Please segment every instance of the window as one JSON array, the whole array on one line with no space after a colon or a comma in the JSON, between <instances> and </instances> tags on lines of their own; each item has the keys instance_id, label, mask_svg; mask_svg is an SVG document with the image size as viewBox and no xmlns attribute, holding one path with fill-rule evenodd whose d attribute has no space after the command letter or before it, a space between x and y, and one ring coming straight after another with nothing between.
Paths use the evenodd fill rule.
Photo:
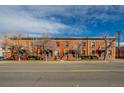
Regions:
<instances>
[{"instance_id":1,"label":"window","mask_svg":"<svg viewBox=\"0 0 124 93\"><path fill-rule=\"evenodd\" d=\"M95 47L95 42L91 42L91 47Z\"/></svg>"},{"instance_id":2,"label":"window","mask_svg":"<svg viewBox=\"0 0 124 93\"><path fill-rule=\"evenodd\" d=\"M85 50L82 50L82 55L85 55Z\"/></svg>"},{"instance_id":3,"label":"window","mask_svg":"<svg viewBox=\"0 0 124 93\"><path fill-rule=\"evenodd\" d=\"M60 43L58 42L56 42L57 47L61 46L60 45Z\"/></svg>"},{"instance_id":4,"label":"window","mask_svg":"<svg viewBox=\"0 0 124 93\"><path fill-rule=\"evenodd\" d=\"M67 55L68 54L68 50L64 50L64 55Z\"/></svg>"},{"instance_id":5,"label":"window","mask_svg":"<svg viewBox=\"0 0 124 93\"><path fill-rule=\"evenodd\" d=\"M51 48L49 51L52 58L53 55L53 52Z\"/></svg>"},{"instance_id":6,"label":"window","mask_svg":"<svg viewBox=\"0 0 124 93\"><path fill-rule=\"evenodd\" d=\"M108 42L108 46L111 46L112 44L112 42Z\"/></svg>"},{"instance_id":7,"label":"window","mask_svg":"<svg viewBox=\"0 0 124 93\"><path fill-rule=\"evenodd\" d=\"M108 50L108 56L111 56L112 54L112 50Z\"/></svg>"},{"instance_id":8,"label":"window","mask_svg":"<svg viewBox=\"0 0 124 93\"><path fill-rule=\"evenodd\" d=\"M59 56L59 50L55 50L55 51L54 55L57 56Z\"/></svg>"},{"instance_id":9,"label":"window","mask_svg":"<svg viewBox=\"0 0 124 93\"><path fill-rule=\"evenodd\" d=\"M82 42L82 46L85 47L86 46L86 42Z\"/></svg>"},{"instance_id":10,"label":"window","mask_svg":"<svg viewBox=\"0 0 124 93\"><path fill-rule=\"evenodd\" d=\"M91 53L93 55L95 55L96 51L95 53L95 50L92 50Z\"/></svg>"},{"instance_id":11,"label":"window","mask_svg":"<svg viewBox=\"0 0 124 93\"><path fill-rule=\"evenodd\" d=\"M69 46L69 42L66 41L65 44L66 47Z\"/></svg>"}]
</instances>

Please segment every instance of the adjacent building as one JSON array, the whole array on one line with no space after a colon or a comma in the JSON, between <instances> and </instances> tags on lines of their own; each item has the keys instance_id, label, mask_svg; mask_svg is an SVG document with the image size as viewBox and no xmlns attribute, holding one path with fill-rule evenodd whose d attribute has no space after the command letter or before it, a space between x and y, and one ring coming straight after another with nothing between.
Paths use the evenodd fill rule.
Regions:
<instances>
[{"instance_id":1,"label":"adjacent building","mask_svg":"<svg viewBox=\"0 0 124 93\"><path fill-rule=\"evenodd\" d=\"M124 45L122 47L121 45L119 49L120 51L119 53L118 51L118 47L116 47L116 58L119 59L124 59Z\"/></svg>"}]
</instances>

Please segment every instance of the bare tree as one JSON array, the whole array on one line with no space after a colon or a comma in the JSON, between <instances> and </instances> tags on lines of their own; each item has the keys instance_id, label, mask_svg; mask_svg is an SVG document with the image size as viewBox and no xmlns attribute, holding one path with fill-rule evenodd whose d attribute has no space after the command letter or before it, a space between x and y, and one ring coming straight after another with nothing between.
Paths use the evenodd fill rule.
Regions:
<instances>
[{"instance_id":1,"label":"bare tree","mask_svg":"<svg viewBox=\"0 0 124 93\"><path fill-rule=\"evenodd\" d=\"M81 44L76 44L73 49L74 53L75 51L76 56L76 60L78 60L80 54L79 53L80 48L82 44L80 43Z\"/></svg>"},{"instance_id":2,"label":"bare tree","mask_svg":"<svg viewBox=\"0 0 124 93\"><path fill-rule=\"evenodd\" d=\"M9 42L10 35L9 37L8 32L7 32L5 33L4 33L1 35L2 39L2 45L1 43L3 50L4 48L4 50L8 48L6 47L11 47L13 45L11 44L13 43Z\"/></svg>"},{"instance_id":3,"label":"bare tree","mask_svg":"<svg viewBox=\"0 0 124 93\"><path fill-rule=\"evenodd\" d=\"M21 34L18 32L11 32L11 35L10 33L6 33L6 35L4 37L4 46L7 47L8 45L11 51L11 57L13 60L17 60L17 58L19 62L23 56L24 52L25 52L23 46L22 44L21 46Z\"/></svg>"},{"instance_id":4,"label":"bare tree","mask_svg":"<svg viewBox=\"0 0 124 93\"><path fill-rule=\"evenodd\" d=\"M8 42L11 48L12 59L15 60L17 60L17 58L19 62L21 59L21 49L22 47L20 43L21 38L21 34L17 32L11 32L11 34L7 34L7 38L8 38L14 42Z\"/></svg>"},{"instance_id":5,"label":"bare tree","mask_svg":"<svg viewBox=\"0 0 124 93\"><path fill-rule=\"evenodd\" d=\"M49 36L49 34L47 33L43 33L45 34L42 34L40 38L37 38L37 36L34 40L33 45L33 49L34 47L38 49L36 49L37 51L36 52L36 56L41 58L40 59L41 61L42 57L44 60L44 56L47 62L48 56L48 52L46 48L47 47L47 43L50 41Z\"/></svg>"},{"instance_id":6,"label":"bare tree","mask_svg":"<svg viewBox=\"0 0 124 93\"><path fill-rule=\"evenodd\" d=\"M105 35L104 39L105 45L104 58L104 60L106 60L107 50L107 35Z\"/></svg>"},{"instance_id":7,"label":"bare tree","mask_svg":"<svg viewBox=\"0 0 124 93\"><path fill-rule=\"evenodd\" d=\"M108 48L110 48L112 46L112 44L115 41L115 39L112 39L111 42L107 36L107 34L104 36L104 42L105 42L104 60L106 60L106 56L107 56L107 50L108 50ZM108 42L109 41L109 42ZM108 44L109 43L109 44Z\"/></svg>"}]
</instances>

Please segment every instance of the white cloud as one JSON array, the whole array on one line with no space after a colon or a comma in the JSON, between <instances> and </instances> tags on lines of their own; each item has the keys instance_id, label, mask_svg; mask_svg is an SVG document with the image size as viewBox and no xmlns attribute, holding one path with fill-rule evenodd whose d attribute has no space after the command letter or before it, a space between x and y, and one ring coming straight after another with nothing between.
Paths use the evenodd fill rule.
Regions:
<instances>
[{"instance_id":1,"label":"white cloud","mask_svg":"<svg viewBox=\"0 0 124 93\"><path fill-rule=\"evenodd\" d=\"M1 28L0 28L2 32L7 31L5 32L10 31L8 32L13 31L19 31L25 33L35 32L40 33L49 33L51 34L56 33L60 33L60 30L65 29L70 27L66 25L61 23L56 22L41 18L39 19L32 15L32 14L25 11L24 11L22 7L16 7L18 8L11 6L13 7L8 6L10 7L7 6L2 8L0 7L1 12L0 10L0 24Z\"/></svg>"},{"instance_id":2,"label":"white cloud","mask_svg":"<svg viewBox=\"0 0 124 93\"><path fill-rule=\"evenodd\" d=\"M15 30L20 31L35 32L42 32L40 33L44 32L55 33L59 33L57 30L66 28L67 26L63 24L57 23L42 19L39 20L31 17L27 18L28 17L24 18L26 17L23 18L19 16L14 16L12 17L8 16L4 15L6 16L0 16L0 21L1 19L0 24L3 28L4 26L3 30Z\"/></svg>"}]
</instances>

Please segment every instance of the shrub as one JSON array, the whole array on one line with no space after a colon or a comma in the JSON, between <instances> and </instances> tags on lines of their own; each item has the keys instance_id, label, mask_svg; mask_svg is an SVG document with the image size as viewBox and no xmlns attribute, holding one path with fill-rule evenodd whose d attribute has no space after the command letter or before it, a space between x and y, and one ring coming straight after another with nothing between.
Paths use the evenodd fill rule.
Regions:
<instances>
[{"instance_id":1,"label":"shrub","mask_svg":"<svg viewBox=\"0 0 124 93\"><path fill-rule=\"evenodd\" d=\"M94 59L98 59L98 57L96 56L81 56L81 59L92 59L90 60Z\"/></svg>"},{"instance_id":2,"label":"shrub","mask_svg":"<svg viewBox=\"0 0 124 93\"><path fill-rule=\"evenodd\" d=\"M89 59L88 56L81 56L81 59Z\"/></svg>"},{"instance_id":3,"label":"shrub","mask_svg":"<svg viewBox=\"0 0 124 93\"><path fill-rule=\"evenodd\" d=\"M89 59L98 59L98 57L96 56L89 56Z\"/></svg>"}]
</instances>

